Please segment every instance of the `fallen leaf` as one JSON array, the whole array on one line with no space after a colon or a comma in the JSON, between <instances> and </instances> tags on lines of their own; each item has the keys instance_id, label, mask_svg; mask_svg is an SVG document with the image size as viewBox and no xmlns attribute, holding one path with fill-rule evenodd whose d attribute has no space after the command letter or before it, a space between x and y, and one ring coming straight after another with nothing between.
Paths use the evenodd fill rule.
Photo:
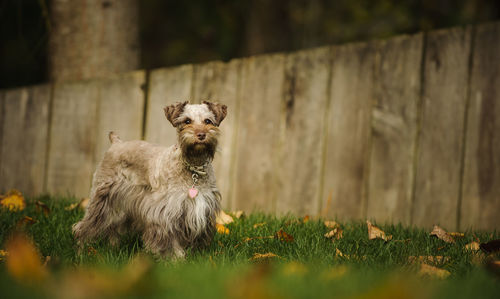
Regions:
<instances>
[{"instance_id":1,"label":"fallen leaf","mask_svg":"<svg viewBox=\"0 0 500 299\"><path fill-rule=\"evenodd\" d=\"M8 192L5 196L1 196L0 203L1 206L6 208L10 211L16 212L17 211L23 211L26 205L25 200L21 192L17 190L13 189Z\"/></svg>"},{"instance_id":2,"label":"fallen leaf","mask_svg":"<svg viewBox=\"0 0 500 299\"><path fill-rule=\"evenodd\" d=\"M471 251L478 251L480 249L480 245L479 243L474 241L474 242L469 243L465 245L465 249Z\"/></svg>"},{"instance_id":3,"label":"fallen leaf","mask_svg":"<svg viewBox=\"0 0 500 299\"><path fill-rule=\"evenodd\" d=\"M295 261L292 261L285 265L282 270L283 274L290 276L291 275L303 275L307 273L308 271L307 267L303 264Z\"/></svg>"},{"instance_id":4,"label":"fallen leaf","mask_svg":"<svg viewBox=\"0 0 500 299\"><path fill-rule=\"evenodd\" d=\"M338 240L342 238L343 236L343 230L339 227L337 227L335 228L324 235L326 238L334 240Z\"/></svg>"},{"instance_id":5,"label":"fallen leaf","mask_svg":"<svg viewBox=\"0 0 500 299\"><path fill-rule=\"evenodd\" d=\"M50 210L46 204L38 200L35 202L36 208L36 210L38 213L43 212L43 213L46 217L50 212Z\"/></svg>"},{"instance_id":6,"label":"fallen leaf","mask_svg":"<svg viewBox=\"0 0 500 299\"><path fill-rule=\"evenodd\" d=\"M254 253L253 257L250 259L253 260L267 259L272 258L279 258L279 256L271 252L267 252L269 253L260 254L262 253Z\"/></svg>"},{"instance_id":7,"label":"fallen leaf","mask_svg":"<svg viewBox=\"0 0 500 299\"><path fill-rule=\"evenodd\" d=\"M222 234L229 234L229 229L224 226L224 225L217 223L216 225L217 233Z\"/></svg>"},{"instance_id":8,"label":"fallen leaf","mask_svg":"<svg viewBox=\"0 0 500 299\"><path fill-rule=\"evenodd\" d=\"M277 233L276 231L275 237L281 241L288 242L292 242L294 241L294 237L291 235L287 233L282 229L280 229Z\"/></svg>"},{"instance_id":9,"label":"fallen leaf","mask_svg":"<svg viewBox=\"0 0 500 299\"><path fill-rule=\"evenodd\" d=\"M6 265L8 273L18 281L21 283L29 283L38 282L44 279L48 274L42 266L39 254L38 254L37 250L31 241L25 235L17 234L7 241L6 249L9 253L6 259Z\"/></svg>"},{"instance_id":10,"label":"fallen leaf","mask_svg":"<svg viewBox=\"0 0 500 299\"><path fill-rule=\"evenodd\" d=\"M450 274L450 272L446 270L442 269L423 263L422 263L420 268L419 275L424 276L428 276L442 279L447 278Z\"/></svg>"},{"instance_id":11,"label":"fallen leaf","mask_svg":"<svg viewBox=\"0 0 500 299\"><path fill-rule=\"evenodd\" d=\"M341 226L335 221L331 220L326 220L328 221L324 221L324 225L328 228L332 228L331 229Z\"/></svg>"},{"instance_id":12,"label":"fallen leaf","mask_svg":"<svg viewBox=\"0 0 500 299\"><path fill-rule=\"evenodd\" d=\"M232 223L234 220L231 216L227 214L222 210L221 210L217 216L216 219L216 223L222 225Z\"/></svg>"},{"instance_id":13,"label":"fallen leaf","mask_svg":"<svg viewBox=\"0 0 500 299\"><path fill-rule=\"evenodd\" d=\"M245 216L245 215L243 211L239 210L234 212L233 213L234 217L238 219L246 217Z\"/></svg>"},{"instance_id":14,"label":"fallen leaf","mask_svg":"<svg viewBox=\"0 0 500 299\"><path fill-rule=\"evenodd\" d=\"M266 224L266 222L261 222L263 223L257 223L253 225L254 230L255 229L261 226L267 225Z\"/></svg>"},{"instance_id":15,"label":"fallen leaf","mask_svg":"<svg viewBox=\"0 0 500 299\"><path fill-rule=\"evenodd\" d=\"M500 239L495 239L497 240L493 240L486 243L481 243L480 245L480 249L488 254L493 253L500 251Z\"/></svg>"},{"instance_id":16,"label":"fallen leaf","mask_svg":"<svg viewBox=\"0 0 500 299\"><path fill-rule=\"evenodd\" d=\"M369 221L367 219L366 223L367 223L369 239L371 240L379 238L387 242L388 240L389 242L392 238L392 235L386 235L384 231L383 231L379 228L375 226Z\"/></svg>"},{"instance_id":17,"label":"fallen leaf","mask_svg":"<svg viewBox=\"0 0 500 299\"><path fill-rule=\"evenodd\" d=\"M456 232L449 232L448 234L453 237L456 238L461 238L465 237L465 234L464 233Z\"/></svg>"},{"instance_id":18,"label":"fallen leaf","mask_svg":"<svg viewBox=\"0 0 500 299\"><path fill-rule=\"evenodd\" d=\"M17 221L16 225L18 228L22 226L28 225L32 225L32 224L36 223L36 219L35 221L32 217L26 216L24 216L24 217Z\"/></svg>"},{"instance_id":19,"label":"fallen leaf","mask_svg":"<svg viewBox=\"0 0 500 299\"><path fill-rule=\"evenodd\" d=\"M85 210L87 207L89 203L90 199L88 198L84 198L79 201L81 202L75 203L74 203L64 208L65 210L69 211L73 210L77 208L80 208L81 210Z\"/></svg>"},{"instance_id":20,"label":"fallen leaf","mask_svg":"<svg viewBox=\"0 0 500 299\"><path fill-rule=\"evenodd\" d=\"M302 222L302 223L306 223L310 220L310 216L308 215L307 215L303 217Z\"/></svg>"},{"instance_id":21,"label":"fallen leaf","mask_svg":"<svg viewBox=\"0 0 500 299\"><path fill-rule=\"evenodd\" d=\"M409 255L408 260L410 263L419 262L426 263L441 264L446 263L450 261L450 257L449 256L443 257L445 256L410 256Z\"/></svg>"},{"instance_id":22,"label":"fallen leaf","mask_svg":"<svg viewBox=\"0 0 500 299\"><path fill-rule=\"evenodd\" d=\"M454 243L455 241L452 236L445 231L445 230L440 227L436 225L434 225L433 231L429 234L432 235L433 235L442 240L448 243Z\"/></svg>"},{"instance_id":23,"label":"fallen leaf","mask_svg":"<svg viewBox=\"0 0 500 299\"><path fill-rule=\"evenodd\" d=\"M4 260L9 254L8 252L4 250L0 250L0 261Z\"/></svg>"},{"instance_id":24,"label":"fallen leaf","mask_svg":"<svg viewBox=\"0 0 500 299\"><path fill-rule=\"evenodd\" d=\"M335 256L338 257L344 257L344 254L337 248L336 247L336 252Z\"/></svg>"},{"instance_id":25,"label":"fallen leaf","mask_svg":"<svg viewBox=\"0 0 500 299\"><path fill-rule=\"evenodd\" d=\"M343 265L340 266L334 267L333 267L329 269L325 270L321 273L320 278L324 279L325 280L334 280L338 279L342 277L346 274L348 269L347 266Z\"/></svg>"},{"instance_id":26,"label":"fallen leaf","mask_svg":"<svg viewBox=\"0 0 500 299\"><path fill-rule=\"evenodd\" d=\"M90 246L87 249L87 254L89 255L96 256L98 253L96 249L94 247Z\"/></svg>"}]
</instances>

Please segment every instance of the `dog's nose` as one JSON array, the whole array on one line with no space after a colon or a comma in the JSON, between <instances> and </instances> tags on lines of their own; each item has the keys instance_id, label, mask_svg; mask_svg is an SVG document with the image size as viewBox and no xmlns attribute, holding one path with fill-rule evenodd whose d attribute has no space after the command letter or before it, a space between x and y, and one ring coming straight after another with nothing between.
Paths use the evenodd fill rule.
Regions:
<instances>
[{"instance_id":1,"label":"dog's nose","mask_svg":"<svg viewBox=\"0 0 500 299\"><path fill-rule=\"evenodd\" d=\"M200 140L204 140L206 136L206 134L201 132L199 133L197 133L197 138Z\"/></svg>"}]
</instances>

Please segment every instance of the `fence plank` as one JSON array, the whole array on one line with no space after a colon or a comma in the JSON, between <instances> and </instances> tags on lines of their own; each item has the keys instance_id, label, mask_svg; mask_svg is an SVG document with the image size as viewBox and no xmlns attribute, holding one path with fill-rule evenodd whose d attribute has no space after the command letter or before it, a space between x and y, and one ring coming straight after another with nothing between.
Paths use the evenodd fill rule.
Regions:
<instances>
[{"instance_id":1,"label":"fence plank","mask_svg":"<svg viewBox=\"0 0 500 299\"><path fill-rule=\"evenodd\" d=\"M464 176L463 193L461 209L461 229L472 227L478 229L500 229L500 136L500 62L498 58L500 51L500 22L479 26L476 31L470 93L470 101L468 114Z\"/></svg>"},{"instance_id":2,"label":"fence plank","mask_svg":"<svg viewBox=\"0 0 500 299\"><path fill-rule=\"evenodd\" d=\"M460 183L460 172L463 143L464 116L466 103L468 72L468 63L470 52L470 29L454 28L456 29L437 31L429 34L426 50L424 74L425 78L423 96L421 127L415 187L415 197L412 209L413 225L430 227L434 224L439 224L449 229L455 229L457 222L457 212Z\"/></svg>"},{"instance_id":3,"label":"fence plank","mask_svg":"<svg viewBox=\"0 0 500 299\"><path fill-rule=\"evenodd\" d=\"M228 113L225 120L220 124L221 135L219 139L219 150L216 154L213 164L217 178L217 184L222 196L222 204L225 209L231 209L233 205L231 195L231 191L234 184L234 168L235 142L237 130L237 116L239 104L238 91L238 87L240 79L241 60L234 60L229 63L213 62L196 66L195 71L195 78L193 82L193 101L197 103L207 100L221 103L228 106Z\"/></svg>"},{"instance_id":4,"label":"fence plank","mask_svg":"<svg viewBox=\"0 0 500 299\"><path fill-rule=\"evenodd\" d=\"M2 179L0 182L0 189L6 191L7 189L16 188L28 196L30 196L44 192L44 182L46 162L47 137L48 129L49 106L51 89L50 85L41 85L37 86L14 89L6 91L4 95L4 105L3 134L1 144L1 156L3 157L0 171Z\"/></svg>"},{"instance_id":5,"label":"fence plank","mask_svg":"<svg viewBox=\"0 0 500 299\"><path fill-rule=\"evenodd\" d=\"M285 126L280 158L279 167L276 171L279 177L277 199L277 211L284 214L290 212L300 215L315 214L319 213L319 206L322 160L325 126L325 120L328 97L328 87L330 83L331 58L332 48L326 47L318 49L298 52L287 56L284 86Z\"/></svg>"},{"instance_id":6,"label":"fence plank","mask_svg":"<svg viewBox=\"0 0 500 299\"><path fill-rule=\"evenodd\" d=\"M191 94L193 71L193 65L184 65L178 67L159 69L151 72L150 78L148 102L146 121L145 140L151 142L166 146L174 145L177 141L176 131L165 117L163 108L167 105L191 99Z\"/></svg>"},{"instance_id":7,"label":"fence plank","mask_svg":"<svg viewBox=\"0 0 500 299\"><path fill-rule=\"evenodd\" d=\"M3 160L10 158L6 156L5 157L3 156L1 150L2 152L3 132L3 127L5 122L4 109L4 101L5 93L8 91L4 90L0 90L0 169L2 168L2 164ZM1 170L0 173L0 181L3 181L3 178ZM3 187L1 185L0 188L0 192L5 191Z\"/></svg>"},{"instance_id":8,"label":"fence plank","mask_svg":"<svg viewBox=\"0 0 500 299\"><path fill-rule=\"evenodd\" d=\"M381 222L400 222L409 225L411 214L411 201L413 181L413 165L417 128L417 107L420 96L421 83L420 85L423 35L419 34L415 36L404 36L377 43L377 50L375 59L374 104L372 112L372 141L370 163L369 186L369 196L367 210L367 216Z\"/></svg>"},{"instance_id":9,"label":"fence plank","mask_svg":"<svg viewBox=\"0 0 500 299\"><path fill-rule=\"evenodd\" d=\"M91 177L94 170L94 157L96 145L97 119L98 121L97 106L99 94L99 85L97 81L81 81L77 82L55 84L52 108L49 155L47 179L47 191L52 194L66 195L70 194L79 197L85 197L89 196Z\"/></svg>"},{"instance_id":10,"label":"fence plank","mask_svg":"<svg viewBox=\"0 0 500 299\"><path fill-rule=\"evenodd\" d=\"M364 214L365 195L366 191L365 185L367 177L370 133L370 120L372 101L373 69L373 54L372 47L368 44L351 44L334 49L330 101L326 150L325 172L323 192L323 209L329 208L326 215L343 219L363 218ZM325 200L331 197L331 201Z\"/></svg>"},{"instance_id":11,"label":"fence plank","mask_svg":"<svg viewBox=\"0 0 500 299\"><path fill-rule=\"evenodd\" d=\"M122 140L134 140L141 139L142 132L144 105L144 93L143 89L145 82L145 75L144 71L137 71L101 79L99 83L99 96L98 109L99 120L98 125L96 151L95 156L98 163L102 158L104 153L109 147L110 143L108 137L109 131L114 131L119 135Z\"/></svg>"},{"instance_id":12,"label":"fence plank","mask_svg":"<svg viewBox=\"0 0 500 299\"><path fill-rule=\"evenodd\" d=\"M271 212L275 211L276 187L276 177L275 172L278 166L278 155L281 124L281 101L284 76L284 67L285 57L281 54L277 54L249 58L244 60L242 72L241 101L238 118L238 139L235 174L236 179L233 198L237 209L256 210Z\"/></svg>"}]
</instances>

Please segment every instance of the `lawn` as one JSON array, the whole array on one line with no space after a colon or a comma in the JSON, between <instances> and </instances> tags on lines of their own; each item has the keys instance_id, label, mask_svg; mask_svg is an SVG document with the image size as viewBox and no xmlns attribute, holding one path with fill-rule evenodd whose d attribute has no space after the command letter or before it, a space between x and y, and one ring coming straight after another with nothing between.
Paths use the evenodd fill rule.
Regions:
<instances>
[{"instance_id":1,"label":"lawn","mask_svg":"<svg viewBox=\"0 0 500 299\"><path fill-rule=\"evenodd\" d=\"M369 239L366 222L339 222L343 233L340 239L328 239L324 235L332 229L327 227L322 219L306 219L290 216L278 217L256 213L238 218L226 225L228 234L218 233L210 246L204 250L188 252L186 259L181 261L162 260L145 252L138 236L134 234L124 236L119 247L114 248L101 241L86 246L81 252L77 252L71 233L71 225L83 217L83 211L77 207L71 210L66 209L77 199L44 197L27 200L25 210L14 212L4 208L0 212L0 249L4 251L0 265L0 287L3 298L18 297L58 297L62 298L113 297L244 298L323 298L327 297L400 298L498 298L500 293L500 275L486 265L494 256L486 257L485 253L465 249L465 245L474 241L485 242L500 238L499 232L463 232L465 236L455 236L455 243L447 243L429 234L430 230L404 226L375 224L388 235L392 235L392 240ZM440 272L411 259L420 255L427 265L448 271L439 279ZM33 240L38 256L29 251L32 247L26 238ZM429 269L430 274L422 274L423 269ZM431 260L426 256L441 256ZM36 200L47 206L36 205Z\"/></svg>"}]
</instances>

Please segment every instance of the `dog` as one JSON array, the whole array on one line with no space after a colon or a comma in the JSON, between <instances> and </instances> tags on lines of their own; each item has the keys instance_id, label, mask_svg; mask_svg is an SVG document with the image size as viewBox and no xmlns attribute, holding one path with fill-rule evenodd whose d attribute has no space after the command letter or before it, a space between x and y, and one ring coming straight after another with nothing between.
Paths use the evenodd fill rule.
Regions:
<instances>
[{"instance_id":1,"label":"dog","mask_svg":"<svg viewBox=\"0 0 500 299\"><path fill-rule=\"evenodd\" d=\"M177 144L167 148L142 141L123 141L112 131L109 135L111 145L98 166L93 178L89 204L82 220L73 225L73 234L79 245L99 237L107 238L112 245L118 245L120 236L128 230L140 232L145 248L155 254L164 257L184 258L186 249L190 247L197 248L208 245L211 241L215 232L215 219L220 210L221 195L216 185L216 179L211 163L217 148L220 124L227 115L227 107L221 104L205 101L201 104L190 104L186 101L163 108L165 116L176 129L178 139Z\"/></svg>"}]
</instances>

